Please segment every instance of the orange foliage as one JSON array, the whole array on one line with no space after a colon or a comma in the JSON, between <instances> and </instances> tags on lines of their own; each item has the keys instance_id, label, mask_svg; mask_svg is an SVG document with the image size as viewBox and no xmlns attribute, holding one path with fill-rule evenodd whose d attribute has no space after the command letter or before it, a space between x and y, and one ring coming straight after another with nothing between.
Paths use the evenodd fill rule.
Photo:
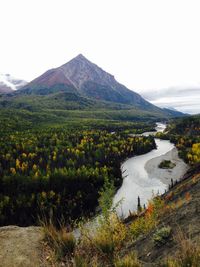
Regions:
<instances>
[{"instance_id":1,"label":"orange foliage","mask_svg":"<svg viewBox=\"0 0 200 267\"><path fill-rule=\"evenodd\" d=\"M186 192L185 197L186 201L190 202L189 201L191 200L191 196L189 192Z\"/></svg>"}]
</instances>

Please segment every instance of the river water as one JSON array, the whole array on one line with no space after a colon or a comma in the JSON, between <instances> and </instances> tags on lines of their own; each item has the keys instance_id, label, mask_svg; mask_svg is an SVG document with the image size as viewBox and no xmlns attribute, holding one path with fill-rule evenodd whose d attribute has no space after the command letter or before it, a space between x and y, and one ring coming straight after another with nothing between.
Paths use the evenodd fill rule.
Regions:
<instances>
[{"instance_id":1,"label":"river water","mask_svg":"<svg viewBox=\"0 0 200 267\"><path fill-rule=\"evenodd\" d=\"M154 175L153 179L147 172L145 166L149 161L167 153L175 148L174 144L167 140L161 140L156 138L155 140L157 148L143 155L133 157L127 160L122 164L121 168L123 179L122 185L115 195L113 201L113 206L117 205L117 209L116 209L118 216L124 218L128 216L130 211L132 212L137 210L137 202L138 196L140 196L141 204L147 204L150 199L152 198L153 194L162 193L168 188L167 184L161 181L158 172L158 176ZM93 233L98 225L98 221L100 214L89 222L84 225ZM141 135L147 136L151 134L152 135L156 135L154 134L159 131L163 132L167 125L161 123L157 123L156 132L146 132ZM74 231L75 237L78 239L80 236L80 229L76 228Z\"/></svg>"},{"instance_id":2,"label":"river water","mask_svg":"<svg viewBox=\"0 0 200 267\"><path fill-rule=\"evenodd\" d=\"M150 160L157 157L165 154L170 151L174 148L174 144L167 140L161 140L156 138L155 140L157 148L143 155L133 157L127 160L122 164L121 168L123 179L122 185L114 197L113 203L115 207L115 205L120 202L117 206L117 214L121 217L126 217L129 215L129 211L133 212L137 210L137 200L139 195L142 205L147 204L154 194L162 194L167 188L167 184L162 182L159 178L155 176L150 178L145 168L145 164ZM163 131L166 126L160 123L157 123L156 131ZM155 134L155 132L147 132L142 135L147 136L151 134Z\"/></svg>"}]
</instances>

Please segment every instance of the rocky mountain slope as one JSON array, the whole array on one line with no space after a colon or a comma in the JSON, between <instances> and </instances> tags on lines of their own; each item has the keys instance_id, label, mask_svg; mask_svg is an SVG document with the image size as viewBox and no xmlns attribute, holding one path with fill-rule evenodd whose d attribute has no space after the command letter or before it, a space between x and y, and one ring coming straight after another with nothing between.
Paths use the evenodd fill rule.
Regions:
<instances>
[{"instance_id":1,"label":"rocky mountain slope","mask_svg":"<svg viewBox=\"0 0 200 267\"><path fill-rule=\"evenodd\" d=\"M51 114L56 110L72 110L77 112L81 111L86 111L83 116L83 112L81 113L81 117L103 119L107 118L116 120L117 119L130 120L135 119L139 120L144 119L166 119L172 117L184 116L179 112L166 109L162 109L154 105L147 101L138 94L119 83L115 80L114 76L106 72L80 54L67 63L57 68L51 69L18 90L12 91L8 94L4 94L0 99L0 108L2 109L27 110L31 112L47 112ZM15 90L19 87L15 86Z\"/></svg>"},{"instance_id":2,"label":"rocky mountain slope","mask_svg":"<svg viewBox=\"0 0 200 267\"><path fill-rule=\"evenodd\" d=\"M91 62L82 55L81 54L76 57L67 63L57 68L49 70L28 84L20 90L20 94L27 94L46 95L62 91L63 92L77 95L97 101L105 101L109 102L122 104L129 105L146 110L160 112L160 109L146 101L138 94L127 88L123 85L119 83L115 80L114 76L106 72L96 65Z\"/></svg>"}]
</instances>

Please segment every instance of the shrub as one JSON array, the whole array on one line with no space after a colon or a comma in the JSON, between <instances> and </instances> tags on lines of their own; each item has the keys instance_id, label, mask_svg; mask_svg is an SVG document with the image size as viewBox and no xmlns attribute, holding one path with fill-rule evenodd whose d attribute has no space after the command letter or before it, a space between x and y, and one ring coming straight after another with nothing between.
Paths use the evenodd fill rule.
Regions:
<instances>
[{"instance_id":1,"label":"shrub","mask_svg":"<svg viewBox=\"0 0 200 267\"><path fill-rule=\"evenodd\" d=\"M147 209L144 215L140 217L137 218L130 226L130 232L133 239L137 239L140 235L148 233L150 231L158 224L159 220L158 218L161 211L164 205L164 203L161 199L160 197L156 197L150 202L149 203Z\"/></svg>"},{"instance_id":2,"label":"shrub","mask_svg":"<svg viewBox=\"0 0 200 267\"><path fill-rule=\"evenodd\" d=\"M104 222L102 222L100 226L99 226L95 235L93 239L94 244L104 253L109 254L113 254L115 250L116 251L120 249L126 237L127 233L126 227L119 219L116 214L112 213L111 215L110 213L110 218Z\"/></svg>"},{"instance_id":3,"label":"shrub","mask_svg":"<svg viewBox=\"0 0 200 267\"><path fill-rule=\"evenodd\" d=\"M169 239L171 235L171 227L163 227L157 231L153 236L153 240L156 246L161 246L165 244Z\"/></svg>"}]
</instances>

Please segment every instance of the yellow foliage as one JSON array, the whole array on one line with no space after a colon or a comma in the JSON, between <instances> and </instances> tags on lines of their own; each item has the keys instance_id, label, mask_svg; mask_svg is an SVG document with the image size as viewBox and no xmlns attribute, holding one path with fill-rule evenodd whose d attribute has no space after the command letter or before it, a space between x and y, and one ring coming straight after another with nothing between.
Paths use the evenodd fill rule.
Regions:
<instances>
[{"instance_id":1,"label":"yellow foliage","mask_svg":"<svg viewBox=\"0 0 200 267\"><path fill-rule=\"evenodd\" d=\"M34 164L32 168L35 173L37 170L38 169L36 164Z\"/></svg>"},{"instance_id":2,"label":"yellow foliage","mask_svg":"<svg viewBox=\"0 0 200 267\"><path fill-rule=\"evenodd\" d=\"M123 243L126 238L127 234L127 230L125 224L122 223L119 219L115 213L111 214L109 220L101 223L99 228L98 228L94 237L93 236L93 241L97 247L98 247L105 253L112 253L115 251L120 249L123 244Z\"/></svg>"},{"instance_id":3,"label":"yellow foliage","mask_svg":"<svg viewBox=\"0 0 200 267\"><path fill-rule=\"evenodd\" d=\"M28 168L28 163L27 162L23 162L21 168L21 169L24 173Z\"/></svg>"},{"instance_id":4,"label":"yellow foliage","mask_svg":"<svg viewBox=\"0 0 200 267\"><path fill-rule=\"evenodd\" d=\"M14 168L10 168L10 172L14 175L16 174L16 169Z\"/></svg>"},{"instance_id":5,"label":"yellow foliage","mask_svg":"<svg viewBox=\"0 0 200 267\"><path fill-rule=\"evenodd\" d=\"M20 169L20 160L18 159L16 159L16 169Z\"/></svg>"},{"instance_id":6,"label":"yellow foliage","mask_svg":"<svg viewBox=\"0 0 200 267\"><path fill-rule=\"evenodd\" d=\"M132 236L133 240L134 239L138 238L141 234L145 234L149 232L152 228L156 226L158 222L157 221L153 216L142 216L137 219L131 224L130 229Z\"/></svg>"},{"instance_id":7,"label":"yellow foliage","mask_svg":"<svg viewBox=\"0 0 200 267\"><path fill-rule=\"evenodd\" d=\"M51 190L49 193L50 198L53 198L55 196L55 192Z\"/></svg>"},{"instance_id":8,"label":"yellow foliage","mask_svg":"<svg viewBox=\"0 0 200 267\"><path fill-rule=\"evenodd\" d=\"M38 178L39 176L39 172L37 170L34 175L34 178Z\"/></svg>"},{"instance_id":9,"label":"yellow foliage","mask_svg":"<svg viewBox=\"0 0 200 267\"><path fill-rule=\"evenodd\" d=\"M22 153L22 158L26 159L27 157L26 153Z\"/></svg>"},{"instance_id":10,"label":"yellow foliage","mask_svg":"<svg viewBox=\"0 0 200 267\"><path fill-rule=\"evenodd\" d=\"M200 143L196 143L192 145L191 153L189 153L188 152L187 157L190 163L199 163L200 161Z\"/></svg>"},{"instance_id":11,"label":"yellow foliage","mask_svg":"<svg viewBox=\"0 0 200 267\"><path fill-rule=\"evenodd\" d=\"M157 225L159 221L158 216L159 218L159 215L162 211L164 206L164 202L161 198L157 197L150 202L149 203L145 214L144 215L144 216L139 217L130 225L130 229L132 236L133 239L135 239L139 237L140 235L145 234L147 233Z\"/></svg>"},{"instance_id":12,"label":"yellow foliage","mask_svg":"<svg viewBox=\"0 0 200 267\"><path fill-rule=\"evenodd\" d=\"M43 191L41 194L41 197L44 199L46 199L46 192Z\"/></svg>"}]
</instances>

